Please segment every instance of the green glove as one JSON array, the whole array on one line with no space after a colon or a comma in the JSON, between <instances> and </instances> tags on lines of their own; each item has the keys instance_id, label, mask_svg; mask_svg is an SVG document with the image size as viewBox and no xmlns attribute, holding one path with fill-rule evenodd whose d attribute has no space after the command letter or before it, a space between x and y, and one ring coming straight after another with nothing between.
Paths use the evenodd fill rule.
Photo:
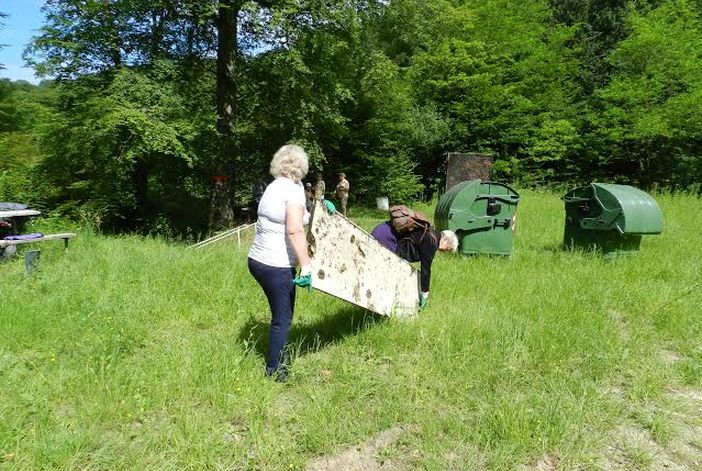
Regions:
<instances>
[{"instance_id":1,"label":"green glove","mask_svg":"<svg viewBox=\"0 0 702 471\"><path fill-rule=\"evenodd\" d=\"M302 288L307 288L308 292L312 292L312 273L310 265L302 266L299 273L299 276L292 280L293 284Z\"/></svg>"},{"instance_id":2,"label":"green glove","mask_svg":"<svg viewBox=\"0 0 702 471\"><path fill-rule=\"evenodd\" d=\"M419 309L422 310L426 307L428 300L428 293L429 292L425 293L420 292L419 297Z\"/></svg>"},{"instance_id":3,"label":"green glove","mask_svg":"<svg viewBox=\"0 0 702 471\"><path fill-rule=\"evenodd\" d=\"M312 278L311 273L306 275L297 277L292 280L293 284L299 287L303 288L307 288L308 292L312 292Z\"/></svg>"},{"instance_id":4,"label":"green glove","mask_svg":"<svg viewBox=\"0 0 702 471\"><path fill-rule=\"evenodd\" d=\"M334 214L336 211L336 209L334 205L331 201L324 199L323 198L322 202L326 208L328 213L330 214Z\"/></svg>"}]
</instances>

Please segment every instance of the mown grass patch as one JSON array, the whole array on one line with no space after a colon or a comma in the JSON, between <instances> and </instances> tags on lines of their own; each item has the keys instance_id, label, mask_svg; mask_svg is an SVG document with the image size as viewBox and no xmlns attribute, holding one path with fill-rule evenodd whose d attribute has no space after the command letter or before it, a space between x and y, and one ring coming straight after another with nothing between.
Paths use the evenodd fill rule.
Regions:
<instances>
[{"instance_id":1,"label":"mown grass patch","mask_svg":"<svg viewBox=\"0 0 702 471\"><path fill-rule=\"evenodd\" d=\"M138 237L104 237L82 231L65 254L59 244L44 243L38 272L27 277L19 260L0 265L0 460L11 469L89 468L108 469L305 469L341 456L413 469L497 469L532 468L557 463L558 469L620 467L655 469L668 461L693 470L701 460L692 431L702 431L699 411L702 386L702 345L699 199L681 195L658 196L667 221L664 234L644 238L639 255L607 262L594 253L561 251L563 208L557 195L525 190L518 211L517 234L513 258L440 256L436 259L429 307L413 320L382 319L318 292L300 292L289 344L295 356L292 379L282 386L262 378L269 307L246 267L246 253L229 242L199 250ZM351 209L351 216L367 230L383 218L380 212ZM348 449L365 450L366 457L343 452Z\"/></svg>"}]
</instances>

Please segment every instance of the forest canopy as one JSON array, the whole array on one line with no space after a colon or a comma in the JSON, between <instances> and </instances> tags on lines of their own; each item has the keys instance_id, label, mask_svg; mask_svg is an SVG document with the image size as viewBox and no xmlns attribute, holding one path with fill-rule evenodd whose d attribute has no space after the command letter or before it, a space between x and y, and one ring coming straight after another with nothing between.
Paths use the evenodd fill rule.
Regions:
<instances>
[{"instance_id":1,"label":"forest canopy","mask_svg":"<svg viewBox=\"0 0 702 471\"><path fill-rule=\"evenodd\" d=\"M572 184L595 180L699 191L702 172L702 3L697 0L523 0L324 0L46 0L44 24L24 53L26 59L45 80L39 86L0 79L0 200L20 201L111 230L199 232L212 222L213 176L226 183L225 204L216 223L231 222L230 209L249 205L252 183L265 177L271 154L286 141L301 144L311 156L311 173L322 172L330 184L337 172L345 172L352 184L352 201L361 204L383 195L398 203L428 197L442 188L444 154L458 150L493 154L495 179L525 186Z\"/></svg>"}]
</instances>

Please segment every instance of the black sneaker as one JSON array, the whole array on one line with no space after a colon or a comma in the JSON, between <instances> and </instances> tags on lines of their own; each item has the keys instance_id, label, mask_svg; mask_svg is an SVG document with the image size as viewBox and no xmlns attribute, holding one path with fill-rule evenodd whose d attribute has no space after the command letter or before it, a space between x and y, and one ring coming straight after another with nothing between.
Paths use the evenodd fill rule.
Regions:
<instances>
[{"instance_id":1,"label":"black sneaker","mask_svg":"<svg viewBox=\"0 0 702 471\"><path fill-rule=\"evenodd\" d=\"M289 374L288 368L284 366L280 366L277 370L267 370L265 374L266 377L273 378L275 382L283 383L287 381Z\"/></svg>"}]
</instances>

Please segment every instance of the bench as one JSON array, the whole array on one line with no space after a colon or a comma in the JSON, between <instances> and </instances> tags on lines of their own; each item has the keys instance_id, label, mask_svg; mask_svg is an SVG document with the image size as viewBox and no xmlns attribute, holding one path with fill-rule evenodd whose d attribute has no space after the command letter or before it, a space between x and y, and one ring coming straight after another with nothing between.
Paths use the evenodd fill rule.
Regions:
<instances>
[{"instance_id":1,"label":"bench","mask_svg":"<svg viewBox=\"0 0 702 471\"><path fill-rule=\"evenodd\" d=\"M37 210L32 210L26 209L24 210L8 210L0 211L0 218L28 217L35 216L42 214Z\"/></svg>"},{"instance_id":2,"label":"bench","mask_svg":"<svg viewBox=\"0 0 702 471\"><path fill-rule=\"evenodd\" d=\"M58 240L60 239L64 241L64 249L68 249L68 241L77 235L74 233L61 233L57 234L48 234L41 237L36 238L32 239L16 240L0 240L0 259L2 255L12 255L5 253L8 247L31 243L44 241L51 240Z\"/></svg>"}]
</instances>

